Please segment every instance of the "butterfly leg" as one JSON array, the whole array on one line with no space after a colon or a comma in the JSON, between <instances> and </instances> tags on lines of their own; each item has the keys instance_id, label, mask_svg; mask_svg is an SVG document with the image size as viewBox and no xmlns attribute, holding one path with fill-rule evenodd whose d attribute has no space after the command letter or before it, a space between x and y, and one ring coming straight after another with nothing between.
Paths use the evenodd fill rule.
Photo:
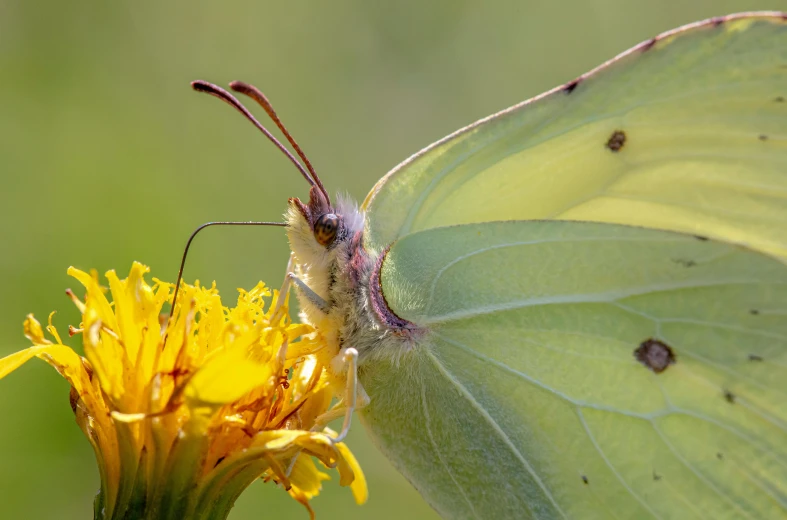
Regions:
<instances>
[{"instance_id":1,"label":"butterfly leg","mask_svg":"<svg viewBox=\"0 0 787 520\"><path fill-rule=\"evenodd\" d=\"M293 271L295 265L294 256L291 252L287 267L287 273L281 288L279 294L274 311L274 321L279 318L279 313L285 300L290 288L293 283L297 286L303 296L309 301L318 307L322 311L327 314L330 308L330 304L316 293L301 280L297 276Z\"/></svg>"},{"instance_id":2,"label":"butterfly leg","mask_svg":"<svg viewBox=\"0 0 787 520\"><path fill-rule=\"evenodd\" d=\"M358 351L353 348L346 348L342 358L347 367L345 397L333 409L317 417L311 431L319 431L324 429L326 425L335 419L344 416L342 428L337 437L330 439L335 443L342 442L349 432L351 425L351 419L354 411L367 405L370 400L357 378L357 365ZM290 461L284 474L289 477L297 460L297 456Z\"/></svg>"},{"instance_id":3,"label":"butterfly leg","mask_svg":"<svg viewBox=\"0 0 787 520\"><path fill-rule=\"evenodd\" d=\"M289 272L286 279L291 280L298 288L303 296L309 301L320 309L323 313L328 314L330 310L330 304L316 293L301 280L293 272Z\"/></svg>"},{"instance_id":4,"label":"butterfly leg","mask_svg":"<svg viewBox=\"0 0 787 520\"><path fill-rule=\"evenodd\" d=\"M279 293L273 315L272 321L277 323L280 318L279 314L290 288L291 282L288 276L286 274ZM286 273L292 272L294 265L294 254L291 252L288 262Z\"/></svg>"},{"instance_id":5,"label":"butterfly leg","mask_svg":"<svg viewBox=\"0 0 787 520\"><path fill-rule=\"evenodd\" d=\"M370 399L358 380L357 375L357 365L358 353L356 349L352 348L346 348L341 358L347 366L345 396L334 408L316 418L312 431L318 431L325 427L328 423L340 417L344 417L342 428L334 442L340 442L345 438L349 431L351 424L352 415L355 410L365 407L369 403Z\"/></svg>"},{"instance_id":6,"label":"butterfly leg","mask_svg":"<svg viewBox=\"0 0 787 520\"><path fill-rule=\"evenodd\" d=\"M346 348L343 358L347 364L347 370L346 374L347 384L344 400L345 404L345 414L342 429L334 442L341 442L349 432L351 424L352 414L355 410L357 399L357 388L358 384L357 377L357 371L358 351L354 348Z\"/></svg>"}]
</instances>

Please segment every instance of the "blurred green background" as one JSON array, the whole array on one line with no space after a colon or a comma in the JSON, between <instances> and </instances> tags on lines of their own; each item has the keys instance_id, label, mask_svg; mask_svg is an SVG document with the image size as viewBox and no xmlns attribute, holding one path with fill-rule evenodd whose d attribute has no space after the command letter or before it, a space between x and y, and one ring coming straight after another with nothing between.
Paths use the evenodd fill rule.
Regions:
<instances>
[{"instance_id":1,"label":"blurred green background","mask_svg":"<svg viewBox=\"0 0 787 520\"><path fill-rule=\"evenodd\" d=\"M637 0L567 0L556 2L439 0L435 1L227 2L93 1L76 2L0 0L0 267L4 284L0 301L0 357L27 346L20 324L28 311L43 319L57 308L56 324L62 332L79 318L63 291L75 283L64 274L68 265L127 273L133 259L152 266L153 275L173 281L184 242L194 227L208 220L279 219L289 196L306 197L306 184L288 162L236 113L213 98L191 92L187 82L199 78L221 83L240 78L262 87L310 157L331 192L343 190L360 200L379 177L407 156L457 128L574 77L640 41L681 24L733 11L787 8L782 1L696 0L680 3ZM75 424L68 403L68 386L51 368L36 360L0 382L0 518L88 519L99 479L91 450ZM274 228L212 229L196 241L185 272L186 279L216 280L225 295L233 296L235 287L251 287L260 279L278 287L289 255L283 231ZM357 508L348 490L339 490L334 479L313 503L320 519L428 519L436 516L370 444L357 422L349 440L369 479L370 501ZM309 518L303 508L272 485L255 484L242 496L230 518Z\"/></svg>"}]
</instances>

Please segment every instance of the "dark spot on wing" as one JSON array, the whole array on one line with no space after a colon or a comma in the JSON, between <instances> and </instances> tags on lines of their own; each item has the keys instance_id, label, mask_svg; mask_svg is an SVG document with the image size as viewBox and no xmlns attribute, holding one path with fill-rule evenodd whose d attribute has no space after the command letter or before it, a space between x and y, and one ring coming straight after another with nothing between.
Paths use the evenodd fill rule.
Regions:
<instances>
[{"instance_id":1,"label":"dark spot on wing","mask_svg":"<svg viewBox=\"0 0 787 520\"><path fill-rule=\"evenodd\" d=\"M694 238L700 241L707 241L709 240L708 237L703 236L699 235L694 235Z\"/></svg>"},{"instance_id":2,"label":"dark spot on wing","mask_svg":"<svg viewBox=\"0 0 787 520\"><path fill-rule=\"evenodd\" d=\"M775 102L779 102L780 103L785 101L785 98L782 96L777 96L774 100Z\"/></svg>"},{"instance_id":3,"label":"dark spot on wing","mask_svg":"<svg viewBox=\"0 0 787 520\"><path fill-rule=\"evenodd\" d=\"M752 315L759 315L760 313L760 311L756 309L752 309L748 312Z\"/></svg>"},{"instance_id":4,"label":"dark spot on wing","mask_svg":"<svg viewBox=\"0 0 787 520\"><path fill-rule=\"evenodd\" d=\"M759 140L764 141L768 140L768 136L764 134L760 134L758 137Z\"/></svg>"},{"instance_id":5,"label":"dark spot on wing","mask_svg":"<svg viewBox=\"0 0 787 520\"><path fill-rule=\"evenodd\" d=\"M567 94L571 94L576 88L582 80L581 78L578 78L566 84L563 89Z\"/></svg>"},{"instance_id":6,"label":"dark spot on wing","mask_svg":"<svg viewBox=\"0 0 787 520\"><path fill-rule=\"evenodd\" d=\"M749 354L748 356L748 360L751 361L757 362L761 362L764 360L763 357L760 356L755 354Z\"/></svg>"},{"instance_id":7,"label":"dark spot on wing","mask_svg":"<svg viewBox=\"0 0 787 520\"><path fill-rule=\"evenodd\" d=\"M731 404L735 404L736 397L733 393L728 390L724 390L724 396L725 400Z\"/></svg>"},{"instance_id":8,"label":"dark spot on wing","mask_svg":"<svg viewBox=\"0 0 787 520\"><path fill-rule=\"evenodd\" d=\"M641 51L645 52L649 50L655 45L658 40L658 39L654 37L649 40L648 41L641 44Z\"/></svg>"},{"instance_id":9,"label":"dark spot on wing","mask_svg":"<svg viewBox=\"0 0 787 520\"><path fill-rule=\"evenodd\" d=\"M589 480L585 475L581 475L582 480L584 484L589 485Z\"/></svg>"},{"instance_id":10,"label":"dark spot on wing","mask_svg":"<svg viewBox=\"0 0 787 520\"><path fill-rule=\"evenodd\" d=\"M717 452L716 456L718 460L723 460L724 457L722 453L721 452Z\"/></svg>"},{"instance_id":11,"label":"dark spot on wing","mask_svg":"<svg viewBox=\"0 0 787 520\"><path fill-rule=\"evenodd\" d=\"M674 258L676 259L672 259L673 262L687 268L693 267L697 265L696 262L690 259L678 258Z\"/></svg>"},{"instance_id":12,"label":"dark spot on wing","mask_svg":"<svg viewBox=\"0 0 787 520\"><path fill-rule=\"evenodd\" d=\"M606 144L607 148L614 152L618 152L624 145L627 138L625 133L621 130L615 130L612 134L608 140Z\"/></svg>"},{"instance_id":13,"label":"dark spot on wing","mask_svg":"<svg viewBox=\"0 0 787 520\"><path fill-rule=\"evenodd\" d=\"M717 27L725 22L725 17L715 17L711 19L711 22L714 27Z\"/></svg>"},{"instance_id":14,"label":"dark spot on wing","mask_svg":"<svg viewBox=\"0 0 787 520\"><path fill-rule=\"evenodd\" d=\"M642 342L634 352L634 355L637 360L657 374L662 372L668 368L668 366L676 362L675 356L671 347L660 341L651 338Z\"/></svg>"},{"instance_id":15,"label":"dark spot on wing","mask_svg":"<svg viewBox=\"0 0 787 520\"><path fill-rule=\"evenodd\" d=\"M661 480L662 476L658 474L657 474L655 470L653 470L653 479L654 481L658 481Z\"/></svg>"}]
</instances>

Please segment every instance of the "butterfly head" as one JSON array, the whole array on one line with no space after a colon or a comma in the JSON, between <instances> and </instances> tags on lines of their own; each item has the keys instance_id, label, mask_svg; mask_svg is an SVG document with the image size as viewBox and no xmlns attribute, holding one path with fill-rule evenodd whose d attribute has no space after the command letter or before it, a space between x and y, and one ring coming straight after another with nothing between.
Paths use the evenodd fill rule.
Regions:
<instances>
[{"instance_id":1,"label":"butterfly head","mask_svg":"<svg viewBox=\"0 0 787 520\"><path fill-rule=\"evenodd\" d=\"M345 249L356 232L362 229L362 218L356 206L351 201L339 198L336 205L332 204L325 194L317 187L312 187L308 204L304 204L299 198L289 199L289 210L287 215L288 233L292 249L299 261L308 264L322 263L318 259L332 257L334 253Z\"/></svg>"}]
</instances>

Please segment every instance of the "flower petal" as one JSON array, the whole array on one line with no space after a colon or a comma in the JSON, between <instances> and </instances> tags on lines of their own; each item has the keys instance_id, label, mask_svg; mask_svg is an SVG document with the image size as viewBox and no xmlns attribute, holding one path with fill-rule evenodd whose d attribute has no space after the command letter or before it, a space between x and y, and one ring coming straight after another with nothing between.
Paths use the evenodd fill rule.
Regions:
<instances>
[{"instance_id":1,"label":"flower petal","mask_svg":"<svg viewBox=\"0 0 787 520\"><path fill-rule=\"evenodd\" d=\"M46 346L33 346L0 359L0 379L1 379L18 368L29 360L37 355L41 351L47 348Z\"/></svg>"},{"instance_id":2,"label":"flower petal","mask_svg":"<svg viewBox=\"0 0 787 520\"><path fill-rule=\"evenodd\" d=\"M291 471L289 475L289 479L292 486L305 495L308 500L319 494L321 487L321 482L325 480L330 480L330 476L320 471L319 470L310 456L303 454L299 454L296 459Z\"/></svg>"},{"instance_id":3,"label":"flower petal","mask_svg":"<svg viewBox=\"0 0 787 520\"><path fill-rule=\"evenodd\" d=\"M0 380L33 357L39 357L55 368L75 389L80 394L84 393L86 388L90 388L89 377L83 365L81 357L70 348L64 345L41 345L28 348L0 359Z\"/></svg>"},{"instance_id":4,"label":"flower petal","mask_svg":"<svg viewBox=\"0 0 787 520\"><path fill-rule=\"evenodd\" d=\"M339 441L336 446L341 456L338 468L340 475L340 484L344 486L349 484L352 492L357 504L364 504L368 498L368 490L366 480L362 470L356 459L345 443ZM350 470L353 478L350 482L346 482L346 469Z\"/></svg>"},{"instance_id":5,"label":"flower petal","mask_svg":"<svg viewBox=\"0 0 787 520\"><path fill-rule=\"evenodd\" d=\"M34 318L33 314L28 314L23 324L24 334L34 345L43 345L52 344L52 342L44 337L43 330L40 323Z\"/></svg>"},{"instance_id":6,"label":"flower petal","mask_svg":"<svg viewBox=\"0 0 787 520\"><path fill-rule=\"evenodd\" d=\"M195 373L188 383L184 391L185 397L200 403L220 405L233 402L254 389L267 384L273 373L269 365L256 363L247 359L245 353L239 349L233 349L229 351L223 351L212 357Z\"/></svg>"},{"instance_id":7,"label":"flower petal","mask_svg":"<svg viewBox=\"0 0 787 520\"><path fill-rule=\"evenodd\" d=\"M97 310L99 319L113 330L117 330L117 322L111 306L96 279L91 276L90 274L73 267L68 267L67 274L77 279L84 286L87 291L88 295L85 300L91 297L96 298L91 303L93 307Z\"/></svg>"}]
</instances>

